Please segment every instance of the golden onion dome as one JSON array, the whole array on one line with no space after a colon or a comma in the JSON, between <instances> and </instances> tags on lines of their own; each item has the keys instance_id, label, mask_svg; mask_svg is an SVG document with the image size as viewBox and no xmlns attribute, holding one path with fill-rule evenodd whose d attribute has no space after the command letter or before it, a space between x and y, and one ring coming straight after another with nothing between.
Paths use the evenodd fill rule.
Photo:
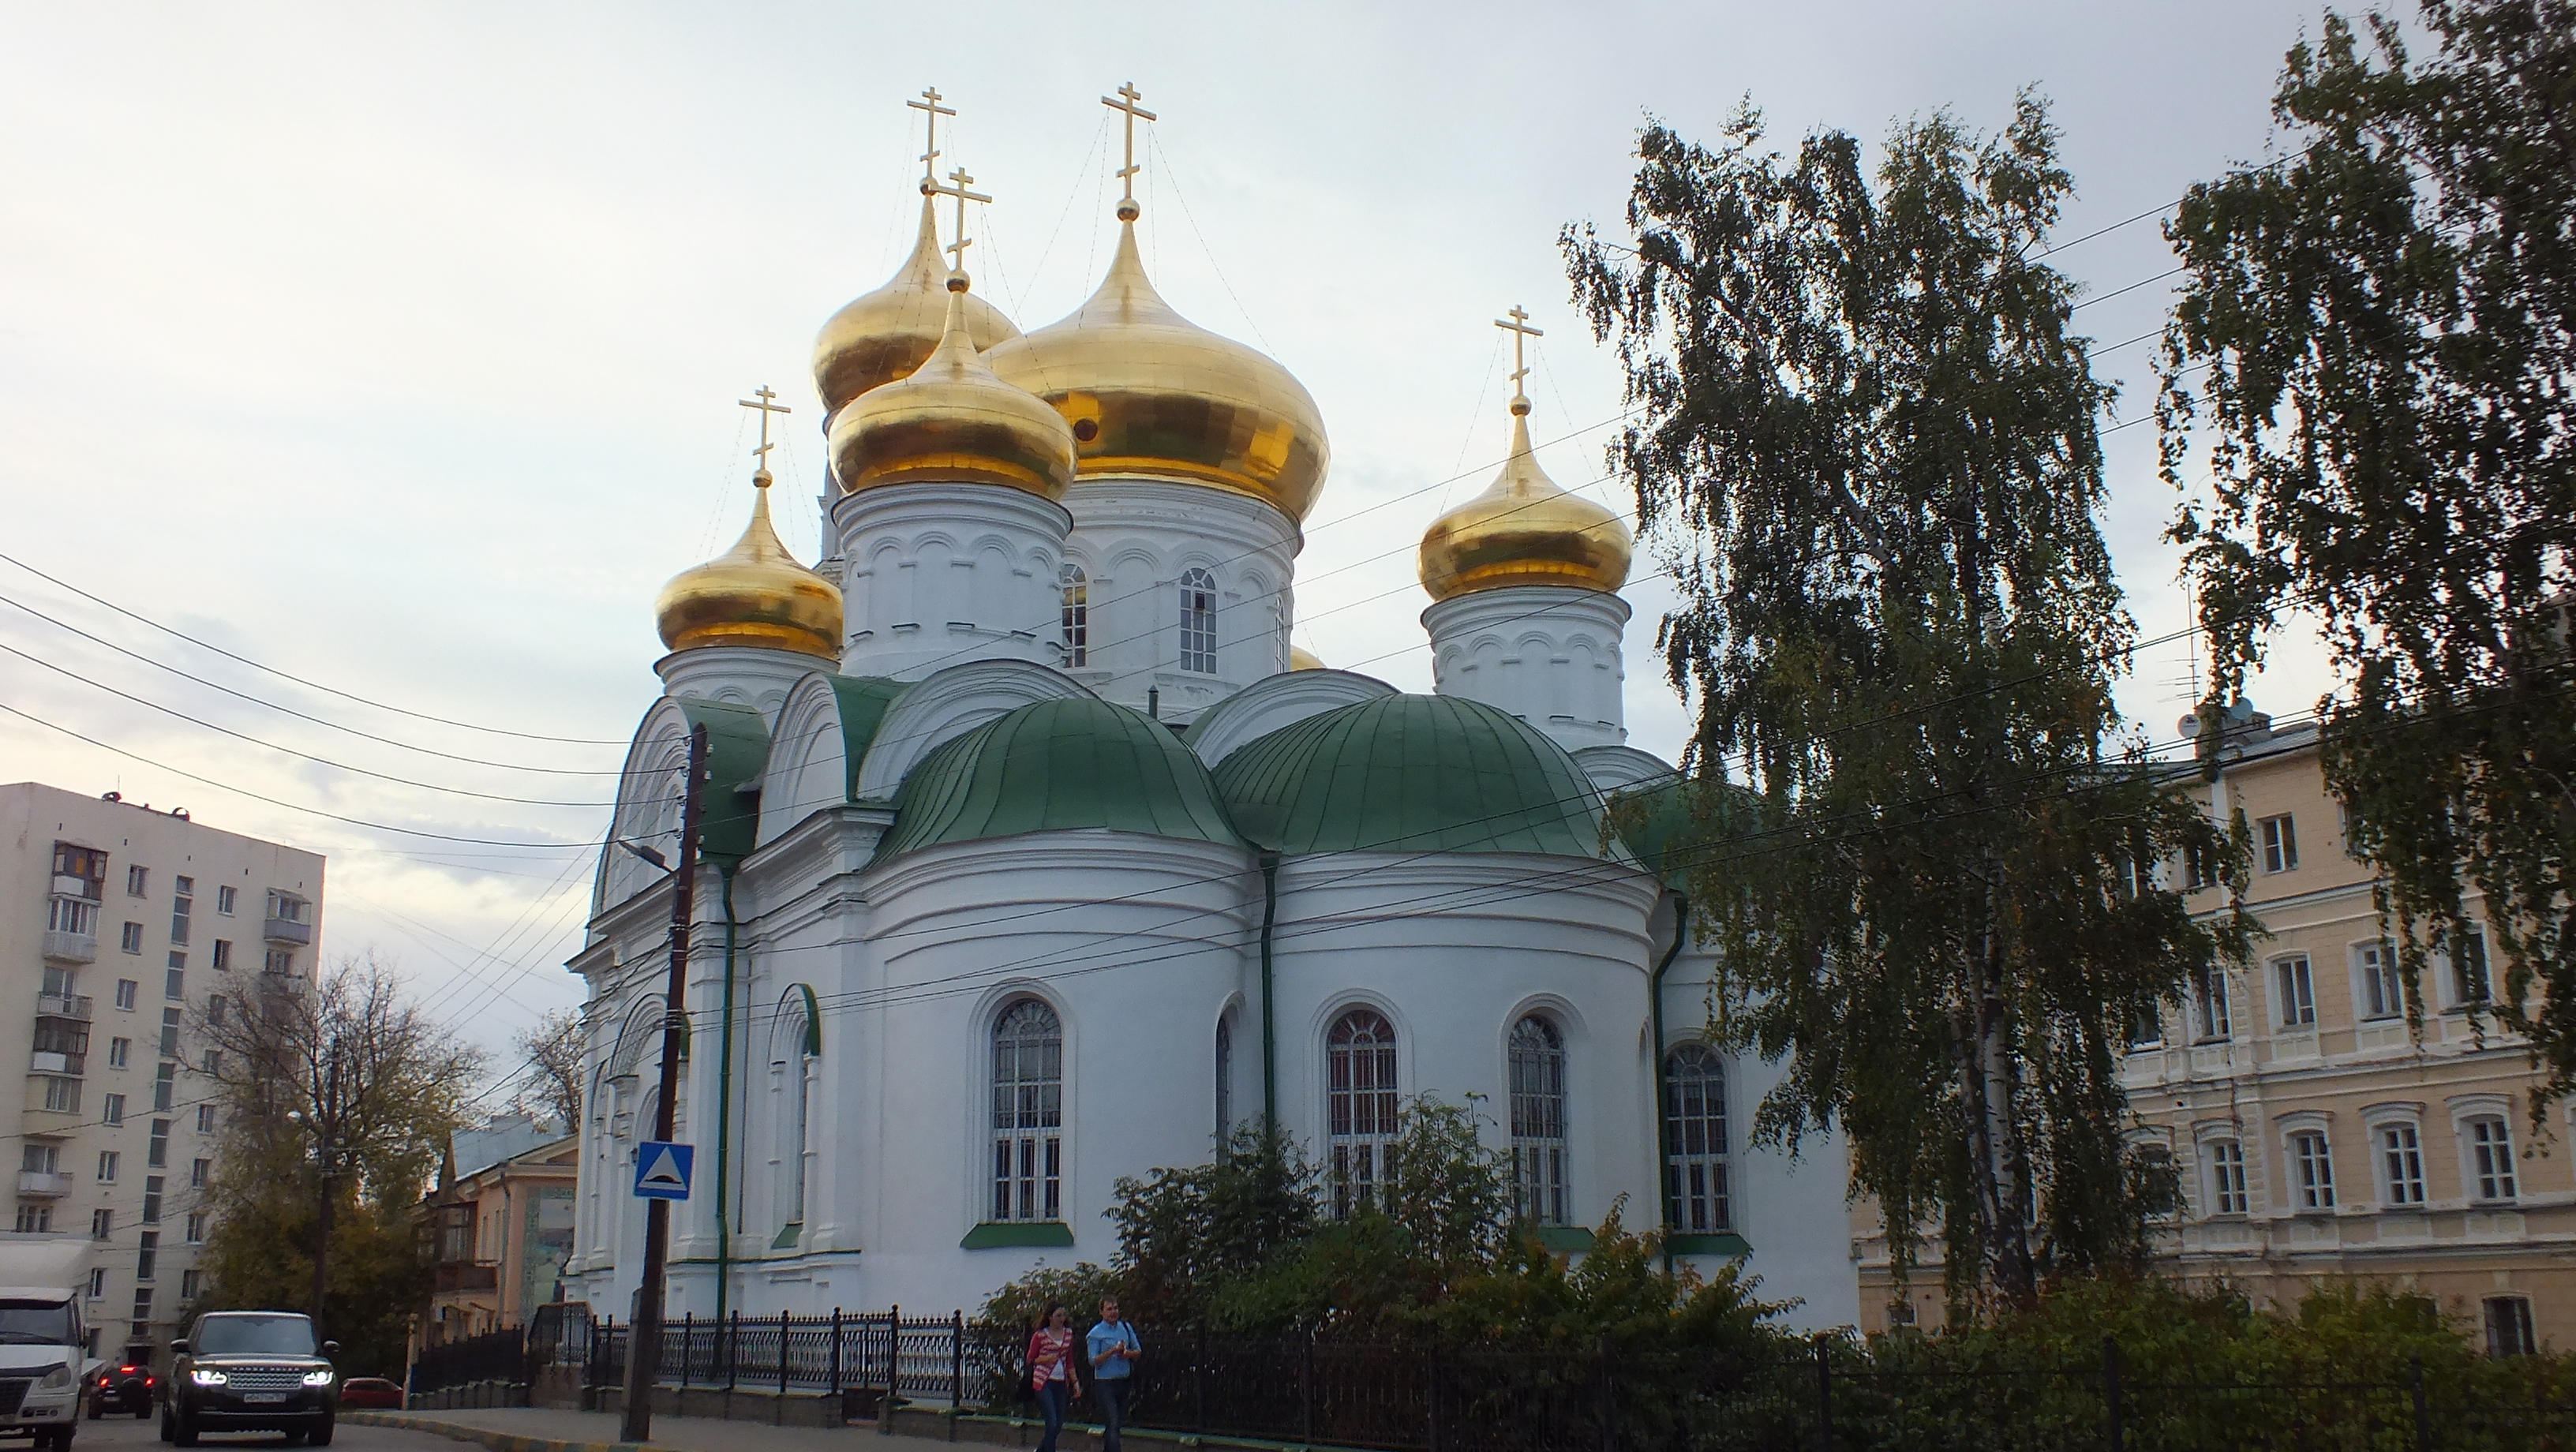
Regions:
<instances>
[{"instance_id":1,"label":"golden onion dome","mask_svg":"<svg viewBox=\"0 0 2576 1452\"><path fill-rule=\"evenodd\" d=\"M714 559L678 574L663 589L656 603L657 626L664 645L674 651L723 645L780 649L838 660L844 623L844 604L840 588L794 560L772 527L767 497L773 477L764 469L755 475L755 506L749 526L733 547Z\"/></svg>"},{"instance_id":2,"label":"golden onion dome","mask_svg":"<svg viewBox=\"0 0 2576 1452\"><path fill-rule=\"evenodd\" d=\"M1620 517L1598 504L1560 489L1538 465L1532 452L1526 420L1530 405L1526 397L1516 395L1510 406L1514 418L1511 455L1489 489L1438 518L1424 536L1419 549L1419 577L1435 601L1483 590L1524 585L1552 585L1615 593L1625 582L1632 558L1632 536Z\"/></svg>"},{"instance_id":3,"label":"golden onion dome","mask_svg":"<svg viewBox=\"0 0 2576 1452\"><path fill-rule=\"evenodd\" d=\"M1131 209L1122 206L1120 239L1109 272L1095 294L1068 318L993 348L987 358L997 376L1048 401L1071 423L1078 446L1078 476L1144 476L1200 483L1266 500L1295 520L1303 520L1320 490L1329 464L1329 445L1313 398L1283 366L1253 348L1201 329L1180 316L1155 292L1140 262Z\"/></svg>"},{"instance_id":4,"label":"golden onion dome","mask_svg":"<svg viewBox=\"0 0 2576 1452\"><path fill-rule=\"evenodd\" d=\"M1302 648L1292 646L1289 655L1289 671L1319 670L1328 668L1319 657Z\"/></svg>"},{"instance_id":5,"label":"golden onion dome","mask_svg":"<svg viewBox=\"0 0 2576 1452\"><path fill-rule=\"evenodd\" d=\"M916 247L888 283L846 304L825 323L814 345L814 379L827 419L848 401L869 390L912 375L936 348L943 331L946 306L943 283L946 272L932 212L933 198L924 196ZM1020 336L1018 328L987 301L971 297L966 306L968 334L980 350Z\"/></svg>"},{"instance_id":6,"label":"golden onion dome","mask_svg":"<svg viewBox=\"0 0 2576 1452\"><path fill-rule=\"evenodd\" d=\"M997 377L969 342L967 279L952 275L944 332L936 349L912 376L862 394L836 415L829 433L836 479L846 493L910 482L978 483L1015 487L1051 500L1061 500L1075 476L1075 436L1067 421L1038 397Z\"/></svg>"}]
</instances>

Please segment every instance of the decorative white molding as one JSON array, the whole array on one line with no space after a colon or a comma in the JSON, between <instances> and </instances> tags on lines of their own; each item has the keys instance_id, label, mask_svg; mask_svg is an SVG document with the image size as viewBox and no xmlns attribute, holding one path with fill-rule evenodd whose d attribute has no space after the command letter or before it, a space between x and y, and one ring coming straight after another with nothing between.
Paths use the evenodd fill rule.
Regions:
<instances>
[{"instance_id":1,"label":"decorative white molding","mask_svg":"<svg viewBox=\"0 0 2576 1452\"><path fill-rule=\"evenodd\" d=\"M839 695L827 674L816 670L797 682L772 720L772 746L761 778L761 807L756 843L765 847L815 813L841 805L847 800L848 766Z\"/></svg>"},{"instance_id":2,"label":"decorative white molding","mask_svg":"<svg viewBox=\"0 0 2576 1452\"><path fill-rule=\"evenodd\" d=\"M989 485L920 483L878 487L844 497L833 509L833 534L842 563L846 619L841 671L850 675L917 677L956 663L985 659L1012 659L1048 665L1057 661L1061 603L1059 570L1071 517L1062 506L1020 490Z\"/></svg>"},{"instance_id":3,"label":"decorative white molding","mask_svg":"<svg viewBox=\"0 0 2576 1452\"><path fill-rule=\"evenodd\" d=\"M1212 771L1232 752L1251 741L1330 710L1398 694L1396 687L1372 677L1341 670L1305 670L1278 674L1262 679L1213 707L1194 724L1188 745Z\"/></svg>"},{"instance_id":4,"label":"decorative white molding","mask_svg":"<svg viewBox=\"0 0 2576 1452\"><path fill-rule=\"evenodd\" d=\"M590 917L595 928L605 911L660 883L667 873L617 844L624 841L660 852L666 863L677 863L679 803L684 787L690 726L678 701L668 695L646 710L625 758L607 841L603 842Z\"/></svg>"},{"instance_id":5,"label":"decorative white molding","mask_svg":"<svg viewBox=\"0 0 2576 1452\"><path fill-rule=\"evenodd\" d=\"M1047 700L1072 699L1090 694L1060 671L1014 659L995 659L948 667L919 681L888 711L861 766L857 796L862 800L890 800L910 769L937 746L1021 706Z\"/></svg>"},{"instance_id":6,"label":"decorative white molding","mask_svg":"<svg viewBox=\"0 0 2576 1452\"><path fill-rule=\"evenodd\" d=\"M1626 745L1595 745L1574 750L1570 753L1595 787L1605 793L1613 793L1639 785L1677 778L1678 774L1674 767L1648 752Z\"/></svg>"},{"instance_id":7,"label":"decorative white molding","mask_svg":"<svg viewBox=\"0 0 2576 1452\"><path fill-rule=\"evenodd\" d=\"M654 665L668 696L744 705L759 710L767 724L774 728L789 691L807 674L832 668L832 662L800 652L739 645L699 647L667 654Z\"/></svg>"},{"instance_id":8,"label":"decorative white molding","mask_svg":"<svg viewBox=\"0 0 2576 1452\"><path fill-rule=\"evenodd\" d=\"M1295 523L1267 502L1219 489L1168 480L1112 477L1080 480L1067 496L1074 523L1065 558L1084 566L1089 582L1088 656L1083 666L1066 668L1102 698L1143 710L1152 691L1166 720L1185 722L1256 681L1285 671L1294 609L1293 568L1303 542ZM1179 580L1191 568L1206 569L1216 582L1216 672L1182 670Z\"/></svg>"},{"instance_id":9,"label":"decorative white molding","mask_svg":"<svg viewBox=\"0 0 2576 1452\"><path fill-rule=\"evenodd\" d=\"M1420 617L1433 647L1435 691L1484 702L1511 713L1550 735L1568 750L1625 743L1622 636L1632 610L1618 595L1561 586L1517 586L1470 593L1432 604Z\"/></svg>"}]
</instances>

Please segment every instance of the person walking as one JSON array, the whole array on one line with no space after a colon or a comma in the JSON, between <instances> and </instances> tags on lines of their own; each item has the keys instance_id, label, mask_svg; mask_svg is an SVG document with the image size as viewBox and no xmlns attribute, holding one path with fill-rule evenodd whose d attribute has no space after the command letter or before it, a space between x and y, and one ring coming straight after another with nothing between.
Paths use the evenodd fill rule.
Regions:
<instances>
[{"instance_id":1,"label":"person walking","mask_svg":"<svg viewBox=\"0 0 2576 1452\"><path fill-rule=\"evenodd\" d=\"M1036 1452L1056 1452L1057 1440L1068 1413L1070 1401L1079 1394L1078 1374L1075 1370L1075 1336L1070 1328L1068 1310L1062 1303L1050 1303L1031 1339L1027 1355L1033 1390L1039 1402L1046 1427Z\"/></svg>"},{"instance_id":2,"label":"person walking","mask_svg":"<svg viewBox=\"0 0 2576 1452\"><path fill-rule=\"evenodd\" d=\"M1121 1430L1132 1390L1131 1369L1141 1355L1141 1344L1131 1324L1121 1321L1118 1302L1113 1297L1100 1302L1101 1320L1087 1333L1086 1348L1094 1375L1093 1388L1099 1399L1103 1427L1099 1452L1121 1452Z\"/></svg>"}]
</instances>

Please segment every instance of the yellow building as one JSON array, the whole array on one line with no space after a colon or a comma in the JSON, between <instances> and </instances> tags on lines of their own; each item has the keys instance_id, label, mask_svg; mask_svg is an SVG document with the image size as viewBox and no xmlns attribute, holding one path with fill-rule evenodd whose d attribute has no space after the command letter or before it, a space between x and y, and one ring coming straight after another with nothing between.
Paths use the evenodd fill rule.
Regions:
<instances>
[{"instance_id":1,"label":"yellow building","mask_svg":"<svg viewBox=\"0 0 2576 1452\"><path fill-rule=\"evenodd\" d=\"M2422 1034L2410 1033L2401 984L2373 899L2374 871L2345 851L2341 808L2324 787L2314 726L2273 732L2267 717L2241 710L2228 727L2216 780L2200 788L2221 821L2241 815L2253 839L2250 911L2266 931L2249 966L2191 985L2184 1004L2140 1032L2123 1071L2137 1138L2167 1151L2180 1175L2181 1201L2159 1236L2159 1268L2190 1280L2227 1280L2260 1303L2291 1307L2324 1278L2380 1281L2428 1295L2495 1352L2576 1345L2576 1170L2567 1151L2568 1106L2554 1106L2535 1137L2528 1094L2541 1080L2522 1042L2480 1011L2492 974L2482 935L2436 958L2424 978ZM1897 1302L1874 1206L1854 1209L1854 1250L1865 1330L1940 1319L1940 1272L1935 1259ZM2219 888L2193 889L2195 909L2218 910Z\"/></svg>"}]
</instances>

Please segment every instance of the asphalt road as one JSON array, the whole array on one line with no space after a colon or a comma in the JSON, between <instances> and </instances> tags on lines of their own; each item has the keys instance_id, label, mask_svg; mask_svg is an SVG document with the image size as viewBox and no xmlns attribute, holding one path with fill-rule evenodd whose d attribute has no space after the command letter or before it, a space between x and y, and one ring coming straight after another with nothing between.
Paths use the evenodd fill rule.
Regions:
<instances>
[{"instance_id":1,"label":"asphalt road","mask_svg":"<svg viewBox=\"0 0 2576 1452\"><path fill-rule=\"evenodd\" d=\"M137 1418L112 1414L101 1420L80 1420L75 1440L75 1452L109 1452L171 1452L159 1439L157 1411L153 1417ZM337 1423L331 1452L347 1447L362 1452L472 1452L471 1445L431 1434L359 1425L343 1419ZM229 1434L208 1432L202 1437L204 1447L278 1448L285 1445L281 1435L265 1432ZM0 1452L21 1452L20 1444L0 1444Z\"/></svg>"}]
</instances>

